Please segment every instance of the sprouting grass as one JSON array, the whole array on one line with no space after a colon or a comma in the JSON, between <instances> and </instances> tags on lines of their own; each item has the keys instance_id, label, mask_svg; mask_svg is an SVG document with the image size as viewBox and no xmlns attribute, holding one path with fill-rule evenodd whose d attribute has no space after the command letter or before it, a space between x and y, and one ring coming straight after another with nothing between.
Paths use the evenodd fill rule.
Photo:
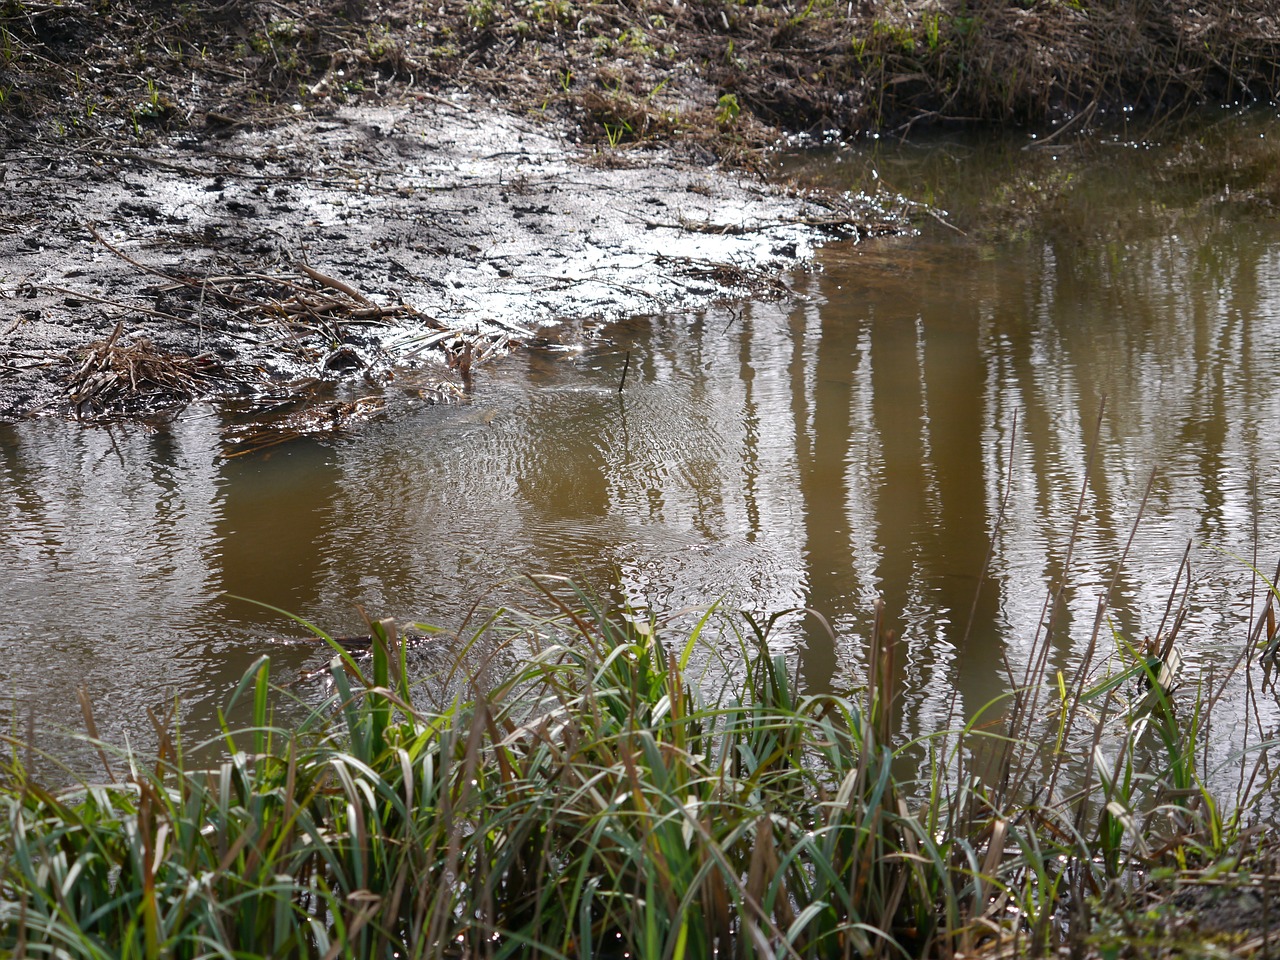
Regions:
<instances>
[{"instance_id":1,"label":"sprouting grass","mask_svg":"<svg viewBox=\"0 0 1280 960\"><path fill-rule=\"evenodd\" d=\"M253 703L250 729L224 731L225 760L206 768L188 760L208 745L184 746L163 728L156 761L104 753L106 780L54 791L31 780L16 748L0 788L0 950L23 957L598 957L621 958L954 956L979 949L1034 956L1087 938L1089 906L1114 897L1118 881L1156 867L1210 865L1246 847L1240 810L1223 810L1204 788L1196 753L1204 717L1173 706L1151 658L1136 657L1128 678L1042 685L1069 703L1033 716L1030 688L997 707L1010 718L998 732L943 731L923 744L930 761L916 778L894 774L903 767L892 724L893 641L874 636L867 687L854 697L804 695L782 658L770 655L768 629L750 618L713 612L682 636L567 587L545 591L546 611L537 617L501 610L473 636L466 660L481 666L449 679L452 698L443 708L416 705L402 645L389 624L373 624L373 655L359 662L342 651L329 666L333 695L294 730L272 726L270 661L260 659L231 697ZM692 666L732 650L736 669L701 673ZM1154 695L1127 697L1143 675Z\"/></svg>"}]
</instances>

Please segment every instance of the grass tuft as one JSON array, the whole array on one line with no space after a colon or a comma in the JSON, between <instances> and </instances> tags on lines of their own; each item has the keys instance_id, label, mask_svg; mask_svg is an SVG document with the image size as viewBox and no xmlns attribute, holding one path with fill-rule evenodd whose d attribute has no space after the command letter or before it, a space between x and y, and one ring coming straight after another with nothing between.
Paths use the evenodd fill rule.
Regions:
<instances>
[{"instance_id":1,"label":"grass tuft","mask_svg":"<svg viewBox=\"0 0 1280 960\"><path fill-rule=\"evenodd\" d=\"M161 753L153 763L98 743L109 780L56 789L37 784L15 748L0 789L0 949L19 955L94 957L712 957L953 957L979 950L1038 956L1062 946L1097 948L1091 916L1120 916L1166 878L1244 876L1264 846L1247 824L1253 800L1224 804L1206 788L1201 754L1212 691L1193 691L1176 707L1167 654L1130 649L1117 636L1116 664L1102 679L1031 681L993 709L1006 717L1003 727L981 719L910 745L895 741L892 719L894 640L877 630L866 689L848 697L804 694L783 658L770 653L770 624L712 610L685 636L566 584L541 585L545 608L537 616L502 610L466 644L470 664L480 649L519 650L509 666L492 657L452 686L453 700L430 708L417 704L394 623L375 623L370 657L336 656L329 667L332 696L294 730L273 725L269 657L256 662L230 698L253 705L248 729L223 729L224 758L212 767L191 764L209 745L186 748L161 725ZM1271 783L1259 759L1250 796L1265 796ZM913 775L907 756L928 757Z\"/></svg>"}]
</instances>

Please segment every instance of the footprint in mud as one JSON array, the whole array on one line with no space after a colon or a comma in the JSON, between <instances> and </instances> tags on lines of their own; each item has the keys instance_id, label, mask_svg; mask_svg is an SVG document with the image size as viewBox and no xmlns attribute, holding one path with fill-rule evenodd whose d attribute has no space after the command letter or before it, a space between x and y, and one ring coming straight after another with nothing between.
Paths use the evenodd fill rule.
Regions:
<instances>
[{"instance_id":1,"label":"footprint in mud","mask_svg":"<svg viewBox=\"0 0 1280 960\"><path fill-rule=\"evenodd\" d=\"M254 218L258 216L258 211L255 205L241 201L228 198L225 202L228 209L232 214L244 218Z\"/></svg>"}]
</instances>

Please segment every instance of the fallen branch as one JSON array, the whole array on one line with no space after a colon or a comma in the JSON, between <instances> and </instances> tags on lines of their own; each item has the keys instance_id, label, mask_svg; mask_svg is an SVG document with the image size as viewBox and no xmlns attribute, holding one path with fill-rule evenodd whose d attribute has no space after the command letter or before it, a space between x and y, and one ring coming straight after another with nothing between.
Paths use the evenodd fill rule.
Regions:
<instances>
[{"instance_id":1,"label":"fallen branch","mask_svg":"<svg viewBox=\"0 0 1280 960\"><path fill-rule=\"evenodd\" d=\"M342 281L322 273L306 264L299 262L294 266L317 283L343 293L367 307L376 309L376 305L351 286Z\"/></svg>"}]
</instances>

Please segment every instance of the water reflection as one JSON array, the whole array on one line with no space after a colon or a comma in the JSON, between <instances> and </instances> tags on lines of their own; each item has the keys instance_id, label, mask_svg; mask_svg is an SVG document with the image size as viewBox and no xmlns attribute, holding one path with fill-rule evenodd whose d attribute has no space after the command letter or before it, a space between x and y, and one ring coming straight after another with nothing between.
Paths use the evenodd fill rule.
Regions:
<instances>
[{"instance_id":1,"label":"water reflection","mask_svg":"<svg viewBox=\"0 0 1280 960\"><path fill-rule=\"evenodd\" d=\"M1005 651L1020 677L1052 583L1066 583L1049 669L1070 672L1089 636L1096 601L1116 578L1104 642L1113 628L1130 642L1157 629L1182 548L1193 540L1197 603L1187 638L1197 677L1224 673L1238 657L1260 585L1244 564L1214 550L1251 557L1279 550L1275 497L1276 359L1276 227L1232 202L1221 178L1210 176L1211 191L1190 191L1171 150L1116 153L1105 162L1066 166L1014 156L947 179L934 166L945 152L891 151L872 159L884 169L931 174L964 228L984 235L958 240L936 230L912 242L889 265L867 250L828 274L839 290L824 289L828 312L843 302L868 325L877 410L872 428L883 460L877 503L882 550L880 591L899 612L915 653L906 684L922 729L930 729L929 651L954 646L965 590L948 592L939 579L952 556L971 572L980 564L972 545L994 529L1007 493L1008 505L995 541L992 592L979 593L973 625L947 679L970 710L997 687L980 687ZM1009 187L1072 180L1051 198L1044 228L997 231L975 219L994 173ZM1153 492L1126 563L1115 571L1154 470ZM866 617L847 623L850 632L867 631ZM1242 683L1232 693L1238 707L1245 695ZM896 529L920 528L898 540Z\"/></svg>"},{"instance_id":2,"label":"water reflection","mask_svg":"<svg viewBox=\"0 0 1280 960\"><path fill-rule=\"evenodd\" d=\"M77 715L75 690L82 684L94 692L105 730L118 732L126 717L136 722L142 705L162 705L177 692L207 693L205 641L189 627L213 589L218 490L212 448L215 426L209 421L192 420L160 436L137 429L98 430L48 422L25 423L5 428L0 438L0 594L6 613L1 633L7 698L35 711L43 725L61 725Z\"/></svg>"},{"instance_id":3,"label":"water reflection","mask_svg":"<svg viewBox=\"0 0 1280 960\"><path fill-rule=\"evenodd\" d=\"M773 639L812 690L847 690L863 682L874 599L883 598L887 624L903 641L899 680L904 731L918 734L971 716L1021 675L1053 609L1049 671L1071 674L1091 636L1099 596L1110 596L1103 647L1156 631L1186 543L1193 540L1194 605L1184 633L1189 675L1223 672L1235 661L1258 602L1258 580L1225 550L1272 567L1280 542L1280 225L1224 198L1222 176L1188 179L1175 164L1181 148L1122 150L1071 162L951 144L829 162L820 175L836 178L869 163L900 184L926 181L966 234L935 226L913 238L827 249L819 271L795 277L796 301L621 323L577 354L532 350L479 373L474 403L452 408L389 401L387 417L354 436L231 461L222 456L216 418L196 410L165 430L93 430L41 421L0 428L0 597L11 614L0 630L9 698L59 722L75 717L74 686L87 683L111 726L147 740L142 706L161 706L179 691L199 727L249 662L269 651L283 680L318 662L311 650L272 642L291 627L272 613L226 598L229 592L292 610L338 632L362 632L362 613L460 626L472 608L521 597L520 574L565 573L636 607L660 612L719 603L760 613L810 606L828 618L834 638L815 619L789 617ZM993 226L987 206L993 192L1036 187L1037 216ZM1046 609L1046 597L1061 583L1061 606Z\"/></svg>"},{"instance_id":4,"label":"water reflection","mask_svg":"<svg viewBox=\"0 0 1280 960\"><path fill-rule=\"evenodd\" d=\"M260 614L233 597L245 598L291 611L316 610L324 598L319 594L323 559L339 533L337 508L342 479L329 450L306 441L264 457L226 459L219 464L220 509L210 535L219 546L218 585L229 595L220 614L227 622L258 622Z\"/></svg>"}]
</instances>

